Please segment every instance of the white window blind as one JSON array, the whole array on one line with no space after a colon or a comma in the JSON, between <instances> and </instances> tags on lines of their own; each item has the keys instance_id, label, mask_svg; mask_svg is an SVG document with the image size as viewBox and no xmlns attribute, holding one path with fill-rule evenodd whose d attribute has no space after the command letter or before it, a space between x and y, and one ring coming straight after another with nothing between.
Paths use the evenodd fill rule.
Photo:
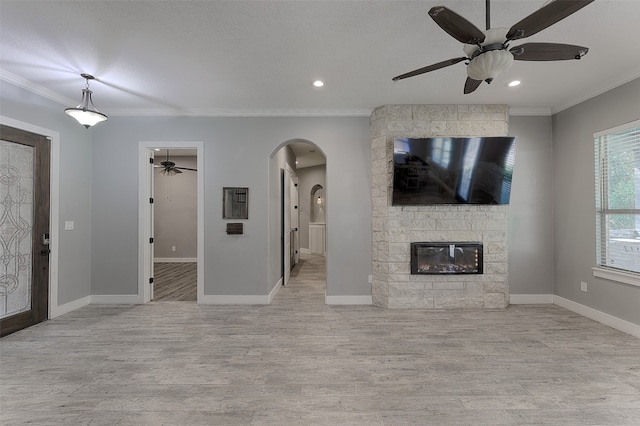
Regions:
<instances>
[{"instance_id":1,"label":"white window blind","mask_svg":"<svg viewBox=\"0 0 640 426\"><path fill-rule=\"evenodd\" d=\"M632 273L640 274L640 120L594 135L596 184L596 267Z\"/></svg>"}]
</instances>

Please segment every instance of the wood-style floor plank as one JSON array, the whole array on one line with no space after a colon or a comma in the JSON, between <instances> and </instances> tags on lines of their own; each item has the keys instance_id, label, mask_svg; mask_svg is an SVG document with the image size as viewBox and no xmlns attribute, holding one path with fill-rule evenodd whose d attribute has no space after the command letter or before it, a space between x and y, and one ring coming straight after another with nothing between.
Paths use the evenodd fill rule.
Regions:
<instances>
[{"instance_id":1,"label":"wood-style floor plank","mask_svg":"<svg viewBox=\"0 0 640 426\"><path fill-rule=\"evenodd\" d=\"M0 339L0 425L231 425L268 426L533 425L640 425L640 340L554 305L516 305L500 311L436 311L383 309L373 306L329 306L325 304L324 258L304 255L287 286L281 288L270 305L199 305L193 302L153 302L143 305L90 305Z\"/></svg>"},{"instance_id":2,"label":"wood-style floor plank","mask_svg":"<svg viewBox=\"0 0 640 426\"><path fill-rule=\"evenodd\" d=\"M197 262L176 263L164 262L158 262L154 264L154 301L197 301Z\"/></svg>"}]
</instances>

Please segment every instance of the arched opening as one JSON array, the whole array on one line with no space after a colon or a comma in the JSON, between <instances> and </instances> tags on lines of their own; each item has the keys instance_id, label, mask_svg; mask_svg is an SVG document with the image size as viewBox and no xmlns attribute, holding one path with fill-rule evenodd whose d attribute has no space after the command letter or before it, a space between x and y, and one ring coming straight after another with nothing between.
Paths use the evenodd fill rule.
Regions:
<instances>
[{"instance_id":1,"label":"arched opening","mask_svg":"<svg viewBox=\"0 0 640 426\"><path fill-rule=\"evenodd\" d=\"M322 282L321 294L323 303L326 289L326 268L324 242L325 215L327 202L326 181L326 158L318 146L309 141L298 139L287 141L280 145L271 156L270 167L271 194L269 252L270 276L274 277L278 287L296 283L314 265L314 280ZM310 233L318 232L313 228L318 222L322 222L322 250L312 250ZM274 298L278 288L270 288L270 301Z\"/></svg>"},{"instance_id":2,"label":"arched opening","mask_svg":"<svg viewBox=\"0 0 640 426\"><path fill-rule=\"evenodd\" d=\"M324 187L319 184L315 184L311 189L309 210L310 212L310 222L318 222L325 223L325 212L324 208L326 201L324 191Z\"/></svg>"}]
</instances>

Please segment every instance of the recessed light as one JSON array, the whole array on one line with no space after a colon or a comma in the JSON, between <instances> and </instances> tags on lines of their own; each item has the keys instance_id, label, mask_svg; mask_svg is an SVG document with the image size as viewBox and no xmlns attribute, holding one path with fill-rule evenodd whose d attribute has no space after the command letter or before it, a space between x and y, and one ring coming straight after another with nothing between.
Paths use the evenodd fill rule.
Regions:
<instances>
[{"instance_id":1,"label":"recessed light","mask_svg":"<svg viewBox=\"0 0 640 426\"><path fill-rule=\"evenodd\" d=\"M323 87L324 86L324 82L321 80L316 80L312 82L312 85L317 88Z\"/></svg>"},{"instance_id":2,"label":"recessed light","mask_svg":"<svg viewBox=\"0 0 640 426\"><path fill-rule=\"evenodd\" d=\"M154 151L160 151L160 149L159 148L155 148Z\"/></svg>"},{"instance_id":3,"label":"recessed light","mask_svg":"<svg viewBox=\"0 0 640 426\"><path fill-rule=\"evenodd\" d=\"M509 88L510 87L514 87L517 86L521 84L521 81L517 80L515 80L508 83Z\"/></svg>"}]
</instances>

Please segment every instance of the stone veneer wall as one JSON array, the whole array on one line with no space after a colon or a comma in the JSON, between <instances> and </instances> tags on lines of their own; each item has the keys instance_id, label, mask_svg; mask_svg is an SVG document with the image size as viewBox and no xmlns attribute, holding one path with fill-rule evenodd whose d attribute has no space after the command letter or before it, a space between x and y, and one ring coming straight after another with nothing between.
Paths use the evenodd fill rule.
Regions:
<instances>
[{"instance_id":1,"label":"stone veneer wall","mask_svg":"<svg viewBox=\"0 0 640 426\"><path fill-rule=\"evenodd\" d=\"M371 115L370 126L372 168L372 200L373 204L372 229L372 244L373 274L372 297L375 305L391 308L450 309L468 308L475 309L502 309L508 307L508 273L507 250L508 206L472 206L468 205L434 206L392 206L393 139L399 137L480 136L508 136L508 109L506 105L387 105L375 109ZM484 247L484 275L410 275L410 243L420 241L436 242L449 241L481 241Z\"/></svg>"}]
</instances>

